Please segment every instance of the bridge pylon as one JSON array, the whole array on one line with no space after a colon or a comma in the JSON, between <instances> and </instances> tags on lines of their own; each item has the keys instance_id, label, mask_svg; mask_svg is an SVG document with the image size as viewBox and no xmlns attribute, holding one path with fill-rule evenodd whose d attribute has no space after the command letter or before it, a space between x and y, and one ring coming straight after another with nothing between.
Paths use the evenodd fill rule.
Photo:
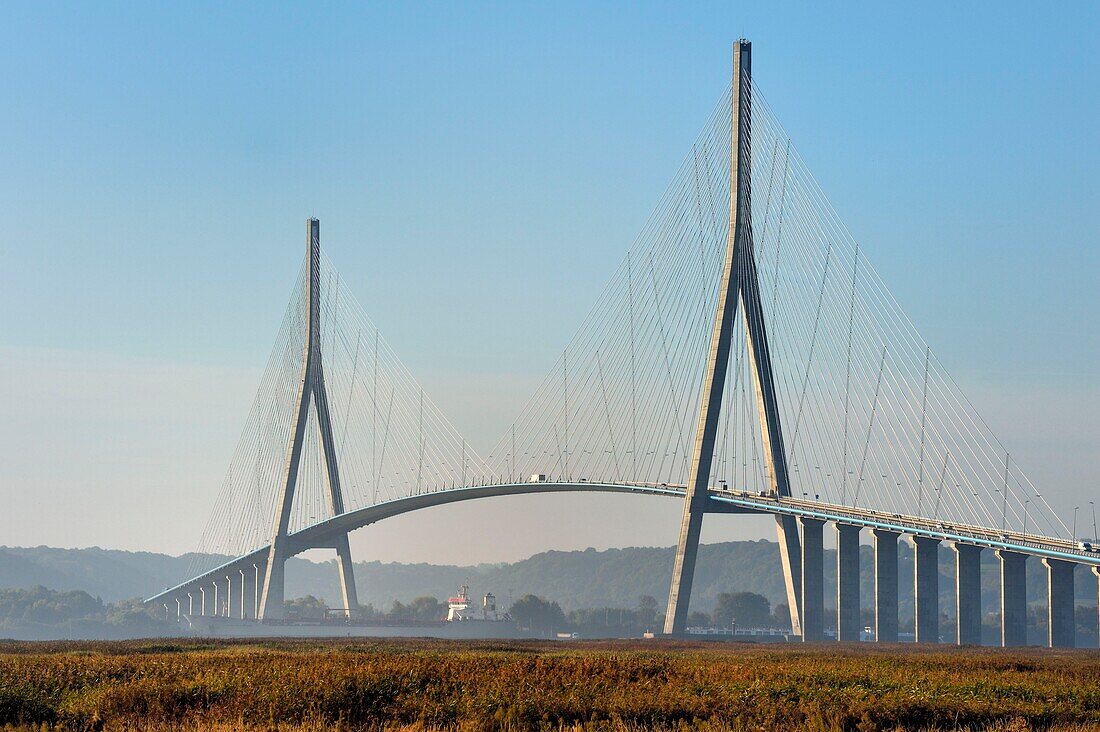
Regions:
<instances>
[{"instance_id":1,"label":"bridge pylon","mask_svg":"<svg viewBox=\"0 0 1100 732\"><path fill-rule=\"evenodd\" d=\"M320 266L319 219L312 218L307 221L307 268L305 280L305 332L294 427L287 449L282 487L276 506L272 538L265 569L262 593L257 616L260 621L284 617L284 569L286 559L295 552L288 551L288 531L301 461L311 401L314 406L325 467L324 471L330 510L335 517L345 511L325 380L320 342ZM358 606L351 556L347 532L336 535L331 546L336 549L343 604L347 615Z\"/></svg>"},{"instance_id":2,"label":"bridge pylon","mask_svg":"<svg viewBox=\"0 0 1100 732\"><path fill-rule=\"evenodd\" d=\"M752 128L751 43L741 38L734 44L729 219L727 245L702 395L677 551L675 557L664 630L665 634L682 634L685 630L703 516L707 508L709 487L738 300L743 303L742 313L755 388L767 482L776 496L791 496L785 450L754 254L751 206L751 132ZM801 636L801 562L799 533L794 516L776 515L777 529L793 633Z\"/></svg>"}]
</instances>

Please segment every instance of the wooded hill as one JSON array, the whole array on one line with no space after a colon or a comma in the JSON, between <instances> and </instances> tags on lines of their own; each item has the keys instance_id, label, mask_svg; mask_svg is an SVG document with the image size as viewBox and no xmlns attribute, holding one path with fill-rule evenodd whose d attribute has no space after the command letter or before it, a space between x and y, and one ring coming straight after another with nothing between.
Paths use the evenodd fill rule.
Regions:
<instances>
[{"instance_id":1,"label":"wooded hill","mask_svg":"<svg viewBox=\"0 0 1100 732\"><path fill-rule=\"evenodd\" d=\"M381 611L424 595L444 599L466 582L475 598L492 591L503 609L513 600L530 593L559 603L566 612L577 608L636 607L640 596L653 596L663 608L669 586L673 548L632 547L622 549L544 552L514 563L470 566L359 562L355 569L360 601ZM192 555L174 557L162 554L99 549L14 548L0 547L0 588L29 588L39 584L54 590L83 590L107 603L146 596L184 579ZM701 546L691 608L710 613L718 593L748 591L766 596L773 606L787 601L779 569L778 544L768 541L718 543ZM334 605L338 595L335 563L318 563L296 558L287 565L287 598L313 595ZM941 548L941 606L943 613L954 615L954 554L945 546ZM996 560L991 551L983 554L983 604L987 612L996 612L999 587ZM903 541L900 555L901 617L912 616L912 550ZM1029 602L1045 602L1045 570L1036 559L1028 564ZM871 607L873 582L870 546L863 546L861 553L863 607ZM826 559L826 606L835 606L835 555L829 550ZM1082 570L1077 583L1078 597L1095 605L1095 579Z\"/></svg>"}]
</instances>

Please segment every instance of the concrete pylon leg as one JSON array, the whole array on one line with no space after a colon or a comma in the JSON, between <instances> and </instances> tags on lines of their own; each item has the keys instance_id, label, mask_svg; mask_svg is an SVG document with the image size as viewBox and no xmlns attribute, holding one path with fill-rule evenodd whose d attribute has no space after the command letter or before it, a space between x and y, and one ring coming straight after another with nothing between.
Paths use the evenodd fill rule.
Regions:
<instances>
[{"instance_id":1,"label":"concrete pylon leg","mask_svg":"<svg viewBox=\"0 0 1100 732\"><path fill-rule=\"evenodd\" d=\"M188 599L188 616L194 615L194 601L193 594L189 592L187 595Z\"/></svg>"},{"instance_id":2,"label":"concrete pylon leg","mask_svg":"<svg viewBox=\"0 0 1100 732\"><path fill-rule=\"evenodd\" d=\"M227 575L225 579L226 584L225 603L225 617L230 618L233 616L233 584L231 575Z\"/></svg>"},{"instance_id":3,"label":"concrete pylon leg","mask_svg":"<svg viewBox=\"0 0 1100 732\"><path fill-rule=\"evenodd\" d=\"M338 575L340 584L345 617L351 618L358 607L357 591L355 585L352 560L349 542L347 534L343 534L336 538Z\"/></svg>"},{"instance_id":4,"label":"concrete pylon leg","mask_svg":"<svg viewBox=\"0 0 1100 732\"><path fill-rule=\"evenodd\" d=\"M776 520L781 562L791 619L792 635L804 636L803 622L801 617L802 599L802 559L797 520L792 516L777 515Z\"/></svg>"},{"instance_id":5,"label":"concrete pylon leg","mask_svg":"<svg viewBox=\"0 0 1100 732\"><path fill-rule=\"evenodd\" d=\"M284 569L285 558L280 556L269 556L267 564L267 575L264 581L258 617L261 620L280 619L284 617Z\"/></svg>"},{"instance_id":6,"label":"concrete pylon leg","mask_svg":"<svg viewBox=\"0 0 1100 732\"><path fill-rule=\"evenodd\" d=\"M699 494L686 496L680 534L675 556L664 628L664 633L670 635L682 634L685 630L701 530L701 525L704 511L702 505L703 497Z\"/></svg>"},{"instance_id":7,"label":"concrete pylon leg","mask_svg":"<svg viewBox=\"0 0 1100 732\"><path fill-rule=\"evenodd\" d=\"M881 529L873 529L874 545L875 606L876 642L897 643L898 637L898 532Z\"/></svg>"},{"instance_id":8,"label":"concrete pylon leg","mask_svg":"<svg viewBox=\"0 0 1100 732\"><path fill-rule=\"evenodd\" d=\"M331 419L323 373L323 368L319 362L315 368L315 374L313 380L313 396L321 439L322 449L326 466L326 478L332 514L337 515L345 513L336 448L336 443L331 425ZM358 606L357 594L354 579L353 566L348 536L345 532L335 538L338 573L341 589L341 595L345 617L350 617Z\"/></svg>"},{"instance_id":9,"label":"concrete pylon leg","mask_svg":"<svg viewBox=\"0 0 1100 732\"><path fill-rule=\"evenodd\" d=\"M835 525L837 536L837 637L839 641L860 641L860 580L859 545L860 527L839 523Z\"/></svg>"},{"instance_id":10,"label":"concrete pylon leg","mask_svg":"<svg viewBox=\"0 0 1100 732\"><path fill-rule=\"evenodd\" d=\"M957 629L956 640L958 645L981 645L981 547L973 545L954 543L953 548L956 555L956 607Z\"/></svg>"},{"instance_id":11,"label":"concrete pylon leg","mask_svg":"<svg viewBox=\"0 0 1100 732\"><path fill-rule=\"evenodd\" d=\"M220 586L216 580L212 582L213 590L213 614L215 617L220 616L222 612L221 595Z\"/></svg>"},{"instance_id":12,"label":"concrete pylon leg","mask_svg":"<svg viewBox=\"0 0 1100 732\"><path fill-rule=\"evenodd\" d=\"M206 616L208 612L207 599L207 593L205 587L199 588L201 601L200 604L200 616Z\"/></svg>"},{"instance_id":13,"label":"concrete pylon leg","mask_svg":"<svg viewBox=\"0 0 1100 732\"><path fill-rule=\"evenodd\" d=\"M939 579L938 552L940 541L933 538L914 536L915 559L914 566L915 628L915 640L919 643L939 643Z\"/></svg>"},{"instance_id":14,"label":"concrete pylon leg","mask_svg":"<svg viewBox=\"0 0 1100 732\"><path fill-rule=\"evenodd\" d=\"M823 562L824 557L823 538L824 521L810 518L799 518L802 529L802 587L801 596L803 605L801 615L803 640L809 642L818 642L824 640L824 607Z\"/></svg>"},{"instance_id":15,"label":"concrete pylon leg","mask_svg":"<svg viewBox=\"0 0 1100 732\"><path fill-rule=\"evenodd\" d=\"M1026 645L1026 554L1004 550L997 550L996 554L1001 562L1001 599L1002 647L1017 647Z\"/></svg>"},{"instance_id":16,"label":"concrete pylon leg","mask_svg":"<svg viewBox=\"0 0 1100 732\"><path fill-rule=\"evenodd\" d=\"M1075 645L1074 586L1074 572L1076 564L1073 562L1048 558L1043 558L1043 564L1048 568L1048 647L1071 648Z\"/></svg>"}]
</instances>

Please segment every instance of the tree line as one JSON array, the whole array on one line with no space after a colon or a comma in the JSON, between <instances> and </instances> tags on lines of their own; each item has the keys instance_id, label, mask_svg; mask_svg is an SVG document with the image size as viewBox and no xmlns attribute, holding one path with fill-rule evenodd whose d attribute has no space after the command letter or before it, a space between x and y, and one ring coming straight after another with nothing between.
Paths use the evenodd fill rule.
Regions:
<instances>
[{"instance_id":1,"label":"tree line","mask_svg":"<svg viewBox=\"0 0 1100 732\"><path fill-rule=\"evenodd\" d=\"M139 599L110 603L81 590L59 591L37 586L27 589L0 589L0 631L37 630L35 637L62 637L70 631L83 637L128 637L179 634L173 617L166 619L162 609L145 607ZM582 608L565 612L558 601L527 593L516 600L507 611L507 621L514 623L518 630L544 636L557 632L576 632L586 637L612 636L616 637L637 636L647 631L661 632L665 618L660 604L653 595L640 595L633 607L613 606ZM772 606L764 595L745 591L718 593L712 613L692 612L688 618L688 627L727 629L735 627L790 630L789 608L783 603ZM407 602L396 601L384 612L367 603L355 612L359 622L399 625L440 623L447 615L446 603L426 594ZM321 620L331 613L324 601L309 594L286 602L287 616L292 619ZM1087 647L1096 642L1096 605L1077 604L1076 613L1078 644ZM1028 633L1030 643L1041 643L1045 640L1046 609L1034 604L1029 606ZM999 638L999 614L987 613L983 618L983 642L994 645ZM955 618L942 614L939 632L946 643L955 636ZM861 626L874 626L873 609L861 608ZM835 629L835 608L826 608L825 629ZM911 630L912 618L902 618L901 631Z\"/></svg>"},{"instance_id":2,"label":"tree line","mask_svg":"<svg viewBox=\"0 0 1100 732\"><path fill-rule=\"evenodd\" d=\"M81 590L56 591L40 586L27 589L0 589L0 628L24 625L55 626L79 620L133 626L146 626L164 620L163 613L154 608L145 608L139 598L110 604ZM564 612L559 602L527 593L513 603L507 614L519 629L539 633L572 630L632 632L659 631L665 619L658 602L652 595L641 595L634 607L582 608ZM773 615L767 597L751 592L719 593L714 613L691 613L689 625L720 627L783 627L786 606L777 606L778 615ZM431 623L445 620L448 605L433 596L420 596L407 603L395 601L388 611L380 611L368 603L354 612L360 622L398 623ZM331 614L325 602L311 594L284 602L289 619L320 620Z\"/></svg>"}]
</instances>

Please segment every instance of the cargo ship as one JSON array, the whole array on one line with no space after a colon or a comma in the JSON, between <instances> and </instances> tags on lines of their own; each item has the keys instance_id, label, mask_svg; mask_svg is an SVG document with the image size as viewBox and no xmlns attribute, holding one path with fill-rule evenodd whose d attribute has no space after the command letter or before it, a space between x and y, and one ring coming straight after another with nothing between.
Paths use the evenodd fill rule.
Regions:
<instances>
[{"instance_id":1,"label":"cargo ship","mask_svg":"<svg viewBox=\"0 0 1100 732\"><path fill-rule=\"evenodd\" d=\"M444 621L451 623L462 622L485 622L494 623L511 621L510 613L498 613L495 597L490 591L483 596L480 613L473 607L469 597L469 586L463 583L457 596L448 598L448 613Z\"/></svg>"}]
</instances>

